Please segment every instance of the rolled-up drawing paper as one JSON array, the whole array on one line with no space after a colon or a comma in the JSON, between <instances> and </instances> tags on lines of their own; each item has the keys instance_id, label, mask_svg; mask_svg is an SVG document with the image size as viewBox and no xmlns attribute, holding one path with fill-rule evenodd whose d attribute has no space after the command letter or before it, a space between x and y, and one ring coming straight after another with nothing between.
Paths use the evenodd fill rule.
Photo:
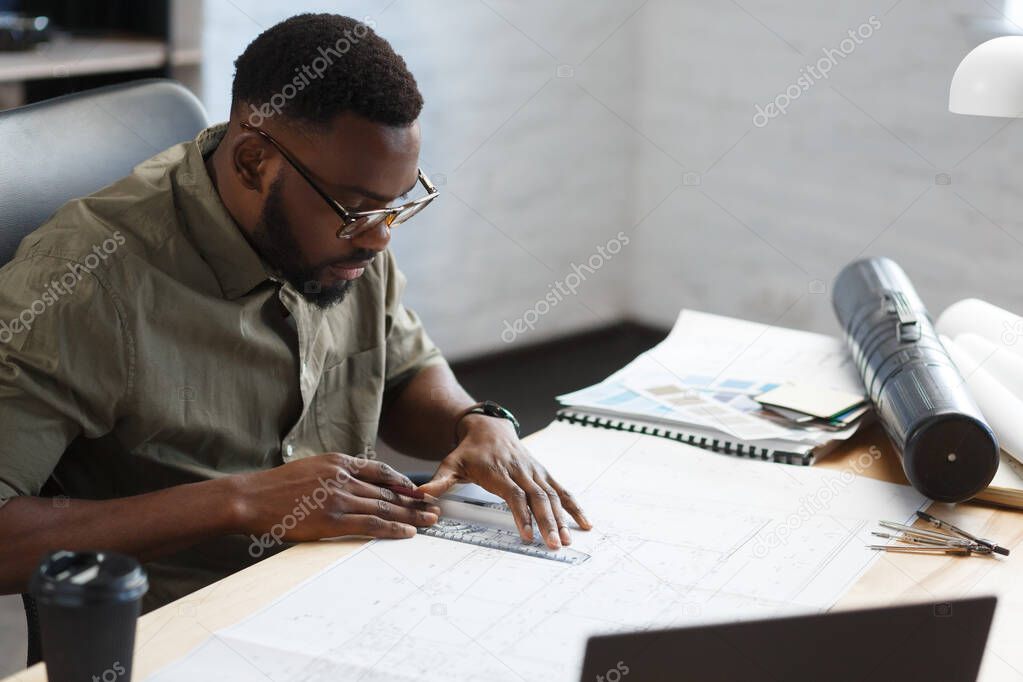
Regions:
<instances>
[{"instance_id":1,"label":"rolled-up drawing paper","mask_svg":"<svg viewBox=\"0 0 1023 682\"><path fill-rule=\"evenodd\" d=\"M979 299L964 299L948 307L939 317L935 325L937 332L954 340L962 333L971 333L976 334L1013 353L1023 356L1023 318L1011 312Z\"/></svg>"},{"instance_id":2,"label":"rolled-up drawing paper","mask_svg":"<svg viewBox=\"0 0 1023 682\"><path fill-rule=\"evenodd\" d=\"M995 432L1002 450L1019 461L1023 461L1023 401L998 379L992 363L998 355L998 349L990 347L990 342L977 335L962 334L953 341L941 336L942 341L965 379L969 388L985 418Z\"/></svg>"},{"instance_id":3,"label":"rolled-up drawing paper","mask_svg":"<svg viewBox=\"0 0 1023 682\"><path fill-rule=\"evenodd\" d=\"M1023 401L1023 355L1018 355L1012 351L977 334L971 333L961 333L952 338L954 344L977 360L979 364L1012 394ZM987 415L976 391L971 387L972 392L983 412ZM1023 413L1019 413L1016 418L1023 426ZM959 364L952 348L947 348L955 361ZM965 374L965 370L959 365L960 372ZM938 328L939 335L945 336L943 332Z\"/></svg>"},{"instance_id":4,"label":"rolled-up drawing paper","mask_svg":"<svg viewBox=\"0 0 1023 682\"><path fill-rule=\"evenodd\" d=\"M871 258L852 262L841 271L833 288L833 306L870 399L885 430L895 445L910 484L933 500L951 502L964 501L984 489L993 478L999 463L999 448L996 437L969 392L965 382L936 333L929 314L903 270L888 258Z\"/></svg>"}]
</instances>

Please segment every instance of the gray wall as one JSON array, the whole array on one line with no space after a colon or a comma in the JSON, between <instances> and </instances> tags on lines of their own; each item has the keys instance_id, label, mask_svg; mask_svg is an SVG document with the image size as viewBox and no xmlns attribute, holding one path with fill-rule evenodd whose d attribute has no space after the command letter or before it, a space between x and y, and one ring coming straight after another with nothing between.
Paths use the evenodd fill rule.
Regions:
<instances>
[{"instance_id":1,"label":"gray wall","mask_svg":"<svg viewBox=\"0 0 1023 682\"><path fill-rule=\"evenodd\" d=\"M637 17L643 46L643 105L633 121L654 143L639 147L637 183L668 185L654 168L668 154L699 175L699 186L680 186L638 230L629 297L641 318L666 324L683 305L797 327L835 332L829 295L814 294L847 262L860 255L888 255L903 264L934 313L965 296L979 296L1018 310L1023 308L1023 293L1015 266L1022 253L1019 149L1023 148L1023 128L1009 120L958 116L946 111L949 80L963 54L990 36L999 3L976 0L912 0L801 2L790 0L741 0L741 3L707 2L651 2ZM822 57L822 48L836 48L873 15L879 27L794 102L786 113L757 128L752 115L801 77L800 69Z\"/></svg>"},{"instance_id":2,"label":"gray wall","mask_svg":"<svg viewBox=\"0 0 1023 682\"><path fill-rule=\"evenodd\" d=\"M410 281L407 299L451 358L544 339L626 317L667 326L682 306L834 333L827 287L842 264L859 255L889 254L905 266L934 312L968 294L1021 310L1023 299L1012 265L1023 251L1015 153L1023 143L1023 131L1010 121L951 115L946 108L948 82L960 57L1003 25L995 0L828 0L688 0L532 2L478 1L278 2L208 0L204 99L215 117L226 117L233 57L262 29L297 11L335 11L368 18L405 55L425 94L423 167L443 182L444 198L395 235L394 247ZM834 58L830 74L803 87L784 115L754 125L755 106L772 102L830 50ZM621 230L630 240L616 256L599 256ZM522 333L509 332L505 324L524 317L533 324ZM863 24L869 37L842 43Z\"/></svg>"}]
</instances>

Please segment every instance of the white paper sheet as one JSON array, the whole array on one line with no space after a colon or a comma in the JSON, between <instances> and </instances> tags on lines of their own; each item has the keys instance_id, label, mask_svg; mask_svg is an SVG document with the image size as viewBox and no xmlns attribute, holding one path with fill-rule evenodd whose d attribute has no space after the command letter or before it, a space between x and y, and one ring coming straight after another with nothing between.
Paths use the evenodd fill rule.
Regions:
<instances>
[{"instance_id":1,"label":"white paper sheet","mask_svg":"<svg viewBox=\"0 0 1023 682\"><path fill-rule=\"evenodd\" d=\"M985 370L994 377L1011 393L1017 397L1023 399L1023 356L1019 355L1003 346L977 334L969 333L962 333L953 338L954 343L974 358L978 358Z\"/></svg>"},{"instance_id":2,"label":"white paper sheet","mask_svg":"<svg viewBox=\"0 0 1023 682\"><path fill-rule=\"evenodd\" d=\"M861 380L853 364L847 348L840 339L810 332L790 329L684 309L667 339L650 352L656 361L674 374L703 374L716 377L725 376L754 381L791 382L813 384L862 395L864 391Z\"/></svg>"},{"instance_id":3,"label":"white paper sheet","mask_svg":"<svg viewBox=\"0 0 1023 682\"><path fill-rule=\"evenodd\" d=\"M961 334L968 333L976 334L1018 355L1023 355L1023 319L1016 314L979 299L965 299L950 306L940 315L934 326L939 333L953 339Z\"/></svg>"},{"instance_id":4,"label":"white paper sheet","mask_svg":"<svg viewBox=\"0 0 1023 682\"><path fill-rule=\"evenodd\" d=\"M965 335L967 343L963 344L943 336L941 340L963 377L970 392L988 423L998 439L1001 449L1018 460L1023 459L1023 401L995 378L996 374L988 371L991 360L1000 352L998 347L986 346L981 337Z\"/></svg>"},{"instance_id":5,"label":"white paper sheet","mask_svg":"<svg viewBox=\"0 0 1023 682\"><path fill-rule=\"evenodd\" d=\"M826 610L877 557L864 547L877 519L907 521L926 500L911 488L842 473L728 458L657 438L555 423L529 440L530 449L582 500L596 530L575 533L573 546L593 555L585 563L573 566L421 535L408 540L374 542L321 572L250 618L215 634L186 657L149 679L164 682L214 679L219 682L372 680L577 680L587 636L591 634ZM870 456L858 465L870 467Z\"/></svg>"}]
</instances>

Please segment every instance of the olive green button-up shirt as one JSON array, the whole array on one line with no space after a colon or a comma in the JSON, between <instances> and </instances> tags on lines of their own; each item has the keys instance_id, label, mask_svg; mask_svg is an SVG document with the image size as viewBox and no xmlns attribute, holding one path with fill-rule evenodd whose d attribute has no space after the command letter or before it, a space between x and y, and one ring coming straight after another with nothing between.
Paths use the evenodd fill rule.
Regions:
<instances>
[{"instance_id":1,"label":"olive green button-up shirt","mask_svg":"<svg viewBox=\"0 0 1023 682\"><path fill-rule=\"evenodd\" d=\"M22 242L13 260L0 270L0 504L14 496L58 492L54 504L73 504L74 498L105 499L135 495L175 485L268 468L325 450L361 454L374 447L384 395L427 365L445 362L414 314L400 303L405 281L390 252L380 253L340 303L323 311L307 301L259 258L225 209L203 163L223 137L223 123L138 165L132 174L90 196L71 201ZM214 581L254 560L247 538L228 535L147 565L152 586L145 605L149 609Z\"/></svg>"}]
</instances>

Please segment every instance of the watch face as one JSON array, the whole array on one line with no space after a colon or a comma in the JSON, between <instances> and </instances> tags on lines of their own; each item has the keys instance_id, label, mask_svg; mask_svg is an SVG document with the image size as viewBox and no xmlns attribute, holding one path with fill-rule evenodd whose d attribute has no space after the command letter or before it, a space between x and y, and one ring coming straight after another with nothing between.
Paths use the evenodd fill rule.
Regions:
<instances>
[{"instance_id":1,"label":"watch face","mask_svg":"<svg viewBox=\"0 0 1023 682\"><path fill-rule=\"evenodd\" d=\"M510 413L498 404L490 402L490 403L485 404L484 408L487 414L497 417L507 417Z\"/></svg>"},{"instance_id":2,"label":"watch face","mask_svg":"<svg viewBox=\"0 0 1023 682\"><path fill-rule=\"evenodd\" d=\"M517 420L511 412L505 408L492 401L485 401L482 405L483 413L489 416L507 419L512 422L517 432L519 428L519 425Z\"/></svg>"}]
</instances>

